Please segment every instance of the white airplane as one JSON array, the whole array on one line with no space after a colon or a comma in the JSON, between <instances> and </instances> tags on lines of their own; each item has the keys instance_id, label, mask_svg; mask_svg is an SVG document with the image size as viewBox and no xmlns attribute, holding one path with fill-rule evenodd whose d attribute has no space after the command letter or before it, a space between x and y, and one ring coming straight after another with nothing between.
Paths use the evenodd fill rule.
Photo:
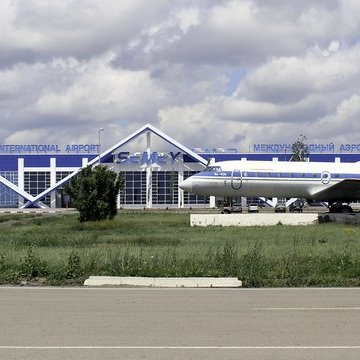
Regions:
<instances>
[{"instance_id":1,"label":"white airplane","mask_svg":"<svg viewBox=\"0 0 360 360\"><path fill-rule=\"evenodd\" d=\"M303 198L327 202L329 203L330 212L352 212L352 208L347 204L353 201L360 200L360 163L302 162L260 161L225 161L215 163L196 174L186 179L180 184L180 188L191 193L205 195L257 197L270 198L274 197L297 198Z\"/></svg>"}]
</instances>

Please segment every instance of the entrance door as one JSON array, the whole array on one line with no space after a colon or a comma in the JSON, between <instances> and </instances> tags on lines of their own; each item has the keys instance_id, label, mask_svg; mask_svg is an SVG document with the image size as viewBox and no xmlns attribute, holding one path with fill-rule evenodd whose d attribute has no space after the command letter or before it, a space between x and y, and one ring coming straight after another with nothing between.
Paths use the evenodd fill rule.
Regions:
<instances>
[{"instance_id":1,"label":"entrance door","mask_svg":"<svg viewBox=\"0 0 360 360\"><path fill-rule=\"evenodd\" d=\"M241 188L242 184L242 172L239 170L233 170L231 176L231 186L234 190L238 190Z\"/></svg>"}]
</instances>

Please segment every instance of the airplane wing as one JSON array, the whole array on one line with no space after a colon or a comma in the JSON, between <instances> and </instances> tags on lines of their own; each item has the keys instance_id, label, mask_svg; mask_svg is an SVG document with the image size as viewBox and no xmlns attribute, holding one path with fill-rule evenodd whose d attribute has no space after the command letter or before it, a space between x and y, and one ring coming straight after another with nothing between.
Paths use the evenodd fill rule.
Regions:
<instances>
[{"instance_id":1,"label":"airplane wing","mask_svg":"<svg viewBox=\"0 0 360 360\"><path fill-rule=\"evenodd\" d=\"M351 201L355 200L360 199L360 179L346 179L334 185L329 187L324 190L317 192L313 194L312 198L316 200L327 201Z\"/></svg>"}]
</instances>

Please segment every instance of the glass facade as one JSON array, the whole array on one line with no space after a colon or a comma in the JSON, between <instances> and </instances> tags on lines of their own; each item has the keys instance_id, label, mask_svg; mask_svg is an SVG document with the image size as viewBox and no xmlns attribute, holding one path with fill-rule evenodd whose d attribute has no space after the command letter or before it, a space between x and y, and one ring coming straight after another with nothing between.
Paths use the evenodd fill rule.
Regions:
<instances>
[{"instance_id":1,"label":"glass facade","mask_svg":"<svg viewBox=\"0 0 360 360\"><path fill-rule=\"evenodd\" d=\"M46 190L46 189L50 187L50 172L25 172L24 175L24 190L33 196L35 196ZM50 193L43 198L39 200L48 206L50 206Z\"/></svg>"},{"instance_id":2,"label":"glass facade","mask_svg":"<svg viewBox=\"0 0 360 360\"><path fill-rule=\"evenodd\" d=\"M61 172L56 172L56 182L58 182L67 176L73 173L70 171L63 171ZM60 187L63 188L63 187L64 186Z\"/></svg>"},{"instance_id":3,"label":"glass facade","mask_svg":"<svg viewBox=\"0 0 360 360\"><path fill-rule=\"evenodd\" d=\"M150 185L152 189L152 203L154 206L159 205L173 205L177 206L179 202L178 171L153 171ZM126 171L121 173L125 180L123 189L120 194L120 202L124 205L132 205L146 207L146 171ZM33 196L37 195L50 187L50 172L24 172L24 190ZM0 183L0 207L18 207L19 203L19 195ZM209 204L209 198L184 192L184 205L202 205ZM63 186L56 189L56 207L67 207L69 203L68 199L64 203L64 193ZM16 185L18 185L18 172L2 171L1 175ZM71 171L56 172L56 182L58 182L73 172ZM48 194L41 200L45 205L50 206L51 200L51 194ZM198 172L196 171L184 171L184 180Z\"/></svg>"},{"instance_id":4,"label":"glass facade","mask_svg":"<svg viewBox=\"0 0 360 360\"><path fill-rule=\"evenodd\" d=\"M124 187L120 195L120 200L122 204L133 205L146 205L146 171L128 171L121 173L124 178L125 182L124 183Z\"/></svg>"},{"instance_id":5,"label":"glass facade","mask_svg":"<svg viewBox=\"0 0 360 360\"><path fill-rule=\"evenodd\" d=\"M65 184L56 189L56 207L67 208L70 206L73 207L74 205L72 201L74 200L69 195L65 193L64 188ZM67 176L73 172L69 171L62 171L60 172L56 172L56 182L60 181Z\"/></svg>"},{"instance_id":6,"label":"glass facade","mask_svg":"<svg viewBox=\"0 0 360 360\"><path fill-rule=\"evenodd\" d=\"M0 183L0 207L18 207L18 204L19 196L17 193L10 189L6 186ZM0 175L11 182L15 185L18 185L18 173L14 171L1 171Z\"/></svg>"},{"instance_id":7,"label":"glass facade","mask_svg":"<svg viewBox=\"0 0 360 360\"><path fill-rule=\"evenodd\" d=\"M178 171L153 171L152 173L150 186L152 190L152 205L178 205L179 200L178 175ZM120 202L124 205L137 205L146 206L146 171L126 171L121 173L125 180L123 189L120 195ZM209 203L209 198L199 195L195 195L184 192L184 205L204 205ZM184 171L184 179L198 172L199 171Z\"/></svg>"},{"instance_id":8,"label":"glass facade","mask_svg":"<svg viewBox=\"0 0 360 360\"><path fill-rule=\"evenodd\" d=\"M153 171L152 174L152 201L153 205L160 204L167 204L171 205L174 204L178 204L178 172L172 171Z\"/></svg>"}]
</instances>

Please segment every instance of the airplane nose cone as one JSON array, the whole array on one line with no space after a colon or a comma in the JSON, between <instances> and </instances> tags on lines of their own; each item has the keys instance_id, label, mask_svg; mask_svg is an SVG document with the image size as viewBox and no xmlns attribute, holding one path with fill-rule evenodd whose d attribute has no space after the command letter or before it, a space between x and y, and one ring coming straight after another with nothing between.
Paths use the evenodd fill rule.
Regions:
<instances>
[{"instance_id":1,"label":"airplane nose cone","mask_svg":"<svg viewBox=\"0 0 360 360\"><path fill-rule=\"evenodd\" d=\"M192 192L193 182L191 178L187 178L189 179L186 179L179 184L179 187L183 190L188 192Z\"/></svg>"}]
</instances>

